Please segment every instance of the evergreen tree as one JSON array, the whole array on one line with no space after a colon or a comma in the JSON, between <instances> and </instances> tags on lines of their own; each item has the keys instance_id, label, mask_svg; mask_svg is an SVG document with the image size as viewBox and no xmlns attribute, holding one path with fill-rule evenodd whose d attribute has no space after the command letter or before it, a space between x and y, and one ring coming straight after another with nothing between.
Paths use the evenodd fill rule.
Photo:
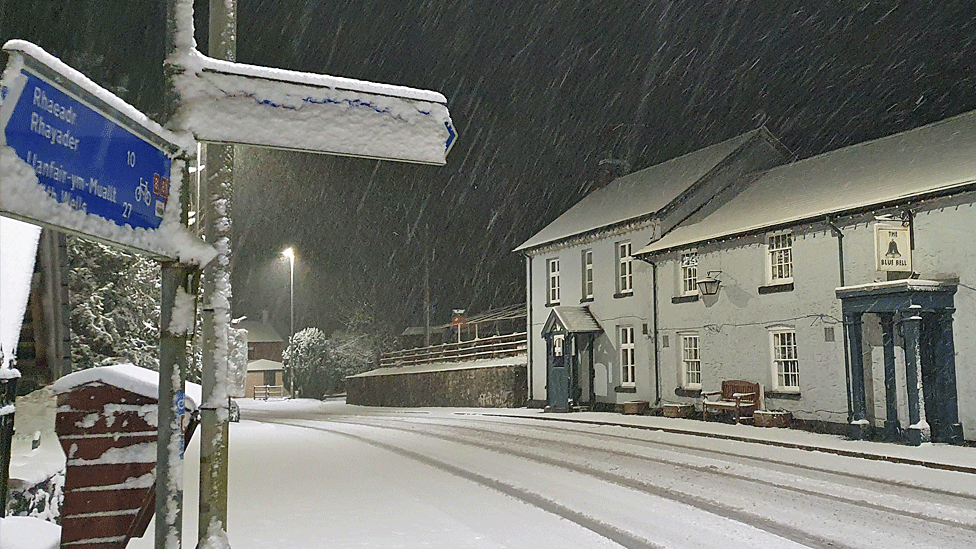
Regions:
<instances>
[{"instance_id":1,"label":"evergreen tree","mask_svg":"<svg viewBox=\"0 0 976 549\"><path fill-rule=\"evenodd\" d=\"M329 355L329 343L324 333L317 328L311 327L302 330L292 336L289 340L288 345L283 354L286 365L286 372L293 382L296 395L311 398L321 398L327 391L326 363Z\"/></svg>"},{"instance_id":2,"label":"evergreen tree","mask_svg":"<svg viewBox=\"0 0 976 549\"><path fill-rule=\"evenodd\" d=\"M69 299L71 311L72 370L78 370L106 364L129 362L142 367L158 370L158 348L161 281L159 268L155 261L92 241L69 235L68 240L69 274Z\"/></svg>"}]
</instances>

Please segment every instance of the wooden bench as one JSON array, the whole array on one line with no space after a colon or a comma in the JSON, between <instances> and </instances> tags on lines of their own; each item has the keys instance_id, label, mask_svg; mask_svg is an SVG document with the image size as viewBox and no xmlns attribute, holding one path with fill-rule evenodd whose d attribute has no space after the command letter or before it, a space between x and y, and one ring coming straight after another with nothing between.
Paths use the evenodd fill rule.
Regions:
<instances>
[{"instance_id":1,"label":"wooden bench","mask_svg":"<svg viewBox=\"0 0 976 549\"><path fill-rule=\"evenodd\" d=\"M760 384L739 380L724 380L722 384L722 391L703 392L703 416L707 421L709 413L732 413L737 424L742 415L751 416L755 410L760 409ZM718 397L718 400L709 400L709 397Z\"/></svg>"}]
</instances>

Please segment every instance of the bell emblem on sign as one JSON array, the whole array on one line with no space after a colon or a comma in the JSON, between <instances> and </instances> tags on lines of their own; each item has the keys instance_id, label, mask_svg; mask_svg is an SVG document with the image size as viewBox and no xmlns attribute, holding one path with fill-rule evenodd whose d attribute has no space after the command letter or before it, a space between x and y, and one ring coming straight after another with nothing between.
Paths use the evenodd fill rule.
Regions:
<instances>
[{"instance_id":1,"label":"bell emblem on sign","mask_svg":"<svg viewBox=\"0 0 976 549\"><path fill-rule=\"evenodd\" d=\"M896 242L893 238L889 243L887 253L884 255L889 258L900 258L901 256L900 252L898 251L898 247Z\"/></svg>"}]
</instances>

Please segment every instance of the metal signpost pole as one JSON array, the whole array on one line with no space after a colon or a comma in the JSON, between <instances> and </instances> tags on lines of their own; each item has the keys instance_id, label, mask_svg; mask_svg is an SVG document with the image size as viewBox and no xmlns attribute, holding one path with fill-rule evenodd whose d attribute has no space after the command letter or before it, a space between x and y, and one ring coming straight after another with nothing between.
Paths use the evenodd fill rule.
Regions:
<instances>
[{"instance_id":1,"label":"metal signpost pole","mask_svg":"<svg viewBox=\"0 0 976 549\"><path fill-rule=\"evenodd\" d=\"M169 261L162 264L162 299L161 303L159 356L160 360L157 440L155 539L155 549L180 549L182 538L182 462L184 446L183 432L185 413L184 378L187 359L185 333L173 334L169 329L177 289L182 288L189 293L188 281L191 270L189 266L173 261Z\"/></svg>"},{"instance_id":2,"label":"metal signpost pole","mask_svg":"<svg viewBox=\"0 0 976 549\"><path fill-rule=\"evenodd\" d=\"M230 202L232 197L234 146L225 144L206 144L207 167L201 183L200 210L204 210L205 239L218 248L218 258L205 268L202 297L203 309L202 390L201 423L200 488L198 538L201 545L206 538L210 526L216 521L222 531L227 529L227 468L229 421L229 402L219 389L228 383L229 337L228 331L230 314L229 289ZM234 62L236 47L236 8L234 0L210 0L209 56Z\"/></svg>"}]
</instances>

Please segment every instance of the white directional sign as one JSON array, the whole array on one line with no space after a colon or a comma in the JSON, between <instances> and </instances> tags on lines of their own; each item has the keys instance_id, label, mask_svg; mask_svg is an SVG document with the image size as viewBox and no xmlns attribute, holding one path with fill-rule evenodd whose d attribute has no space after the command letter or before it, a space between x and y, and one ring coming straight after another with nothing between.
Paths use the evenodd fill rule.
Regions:
<instances>
[{"instance_id":1,"label":"white directional sign","mask_svg":"<svg viewBox=\"0 0 976 549\"><path fill-rule=\"evenodd\" d=\"M212 59L195 52L178 83L184 106L183 126L201 141L252 145L330 154L442 165L457 136L443 96L436 92L328 76L252 66Z\"/></svg>"}]
</instances>

